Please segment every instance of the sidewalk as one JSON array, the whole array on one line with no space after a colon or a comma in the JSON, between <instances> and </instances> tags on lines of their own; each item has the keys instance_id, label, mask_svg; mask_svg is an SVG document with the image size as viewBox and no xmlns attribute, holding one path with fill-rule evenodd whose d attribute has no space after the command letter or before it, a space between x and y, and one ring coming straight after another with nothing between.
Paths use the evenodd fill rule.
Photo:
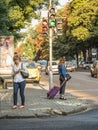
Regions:
<instances>
[{"instance_id":1,"label":"sidewalk","mask_svg":"<svg viewBox=\"0 0 98 130\"><path fill-rule=\"evenodd\" d=\"M10 86L8 90L3 90L5 91L2 95L2 97L0 103L0 118L19 118L36 117L47 117L57 115L66 115L75 113L83 111L87 109L87 102L84 100L79 99L76 97L68 93L65 95L67 99L68 100L60 100L59 98L59 94L53 99L47 99L46 95L48 88L48 84L44 82L39 83L41 84L27 84L25 92L26 101L26 105L24 109L18 109L20 108L14 109L16 110L11 109L13 100L12 98L13 94L12 86L11 88ZM18 106L20 103L20 97L17 99L19 99ZM1 89L0 92L1 94Z\"/></svg>"}]
</instances>

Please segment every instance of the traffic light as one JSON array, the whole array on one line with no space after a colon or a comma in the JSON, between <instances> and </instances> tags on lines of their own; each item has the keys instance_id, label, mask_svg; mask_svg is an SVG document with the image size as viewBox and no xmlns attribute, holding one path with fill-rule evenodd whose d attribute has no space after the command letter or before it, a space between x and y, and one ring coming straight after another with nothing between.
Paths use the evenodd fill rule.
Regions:
<instances>
[{"instance_id":1,"label":"traffic light","mask_svg":"<svg viewBox=\"0 0 98 130\"><path fill-rule=\"evenodd\" d=\"M47 37L48 35L48 19L43 19L42 22L42 33L43 37Z\"/></svg>"},{"instance_id":2,"label":"traffic light","mask_svg":"<svg viewBox=\"0 0 98 130\"><path fill-rule=\"evenodd\" d=\"M56 25L55 12L55 8L51 8L49 11L49 28L55 27Z\"/></svg>"},{"instance_id":3,"label":"traffic light","mask_svg":"<svg viewBox=\"0 0 98 130\"><path fill-rule=\"evenodd\" d=\"M57 19L56 22L57 36L61 36L62 34L63 29L62 24L62 19Z\"/></svg>"}]
</instances>

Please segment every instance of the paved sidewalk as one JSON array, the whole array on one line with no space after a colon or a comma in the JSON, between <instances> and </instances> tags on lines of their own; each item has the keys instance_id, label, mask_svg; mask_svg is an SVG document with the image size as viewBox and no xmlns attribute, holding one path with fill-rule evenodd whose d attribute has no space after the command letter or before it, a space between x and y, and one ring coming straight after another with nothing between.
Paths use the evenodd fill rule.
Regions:
<instances>
[{"instance_id":1,"label":"paved sidewalk","mask_svg":"<svg viewBox=\"0 0 98 130\"><path fill-rule=\"evenodd\" d=\"M19 118L36 117L45 117L57 115L66 115L79 112L86 110L88 105L86 100L82 100L68 93L65 95L67 99L68 100L60 100L59 98L59 94L53 99L47 99L46 94L48 90L48 84L44 82L39 83L41 84L27 84L25 92L26 100L26 105L24 109L18 109L20 108L14 109L16 110L11 109L13 100L12 98L13 92L12 87L8 87L10 88L6 91L4 89L5 93L4 95L3 93L0 103L0 118ZM20 105L20 96L19 98L18 105Z\"/></svg>"}]
</instances>

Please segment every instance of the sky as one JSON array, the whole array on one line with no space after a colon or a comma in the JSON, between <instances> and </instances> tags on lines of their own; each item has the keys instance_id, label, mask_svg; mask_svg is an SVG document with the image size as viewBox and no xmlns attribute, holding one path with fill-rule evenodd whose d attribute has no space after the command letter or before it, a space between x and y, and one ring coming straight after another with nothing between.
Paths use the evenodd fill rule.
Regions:
<instances>
[{"instance_id":1,"label":"sky","mask_svg":"<svg viewBox=\"0 0 98 130\"><path fill-rule=\"evenodd\" d=\"M59 1L61 5L62 6L63 6L70 0L59 0Z\"/></svg>"}]
</instances>

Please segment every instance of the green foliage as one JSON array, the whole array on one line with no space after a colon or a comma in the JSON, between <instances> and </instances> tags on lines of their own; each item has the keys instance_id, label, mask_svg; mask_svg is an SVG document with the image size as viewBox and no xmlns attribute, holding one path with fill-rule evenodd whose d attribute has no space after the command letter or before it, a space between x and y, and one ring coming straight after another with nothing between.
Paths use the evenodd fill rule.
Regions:
<instances>
[{"instance_id":1,"label":"green foliage","mask_svg":"<svg viewBox=\"0 0 98 130\"><path fill-rule=\"evenodd\" d=\"M78 28L72 30L72 35L78 39L76 40L83 40L83 41L87 40L90 36L88 29L84 28L83 26L79 26Z\"/></svg>"},{"instance_id":2,"label":"green foliage","mask_svg":"<svg viewBox=\"0 0 98 130\"><path fill-rule=\"evenodd\" d=\"M27 39L26 42L21 45L22 53L22 55L29 58L29 59L33 59L35 56L35 52L34 45L29 41L31 40Z\"/></svg>"},{"instance_id":3,"label":"green foliage","mask_svg":"<svg viewBox=\"0 0 98 130\"><path fill-rule=\"evenodd\" d=\"M4 35L2 34L6 32L7 35L8 33L9 32L5 30L7 30L8 16L7 14L8 8L6 2L4 0L0 0L0 35Z\"/></svg>"},{"instance_id":4,"label":"green foliage","mask_svg":"<svg viewBox=\"0 0 98 130\"><path fill-rule=\"evenodd\" d=\"M93 32L95 35L96 29L94 28L98 27L98 25L96 24L98 20L98 0L94 0L90 1L91 0L87 1L89 0L73 0L71 4L70 5L69 9L68 24L68 28L73 36L74 37L78 39L76 40L80 40L84 41L90 39L93 35L94 37Z\"/></svg>"},{"instance_id":5,"label":"green foliage","mask_svg":"<svg viewBox=\"0 0 98 130\"><path fill-rule=\"evenodd\" d=\"M22 9L18 6L14 6L10 8L8 16L9 18L10 23L11 21L10 28L12 25L13 29L14 29L18 30L20 26L21 27L24 27L24 22L23 24L24 19L23 12L22 14Z\"/></svg>"},{"instance_id":6,"label":"green foliage","mask_svg":"<svg viewBox=\"0 0 98 130\"><path fill-rule=\"evenodd\" d=\"M67 11L67 26L65 20L65 25L64 30L65 30L62 37L60 39L61 42L58 42L58 38L56 41L56 45L55 43L54 48L56 48L57 45L58 47L57 49L54 49L54 54L59 55L64 55L68 56L69 55L73 56L74 54L79 53L82 51L84 51L89 48L96 47L98 47L98 0L73 0L70 4L64 7L63 9L59 10L58 16L60 16L62 11L64 12L64 9L66 13ZM65 14L63 13L62 13L63 15Z\"/></svg>"}]
</instances>

